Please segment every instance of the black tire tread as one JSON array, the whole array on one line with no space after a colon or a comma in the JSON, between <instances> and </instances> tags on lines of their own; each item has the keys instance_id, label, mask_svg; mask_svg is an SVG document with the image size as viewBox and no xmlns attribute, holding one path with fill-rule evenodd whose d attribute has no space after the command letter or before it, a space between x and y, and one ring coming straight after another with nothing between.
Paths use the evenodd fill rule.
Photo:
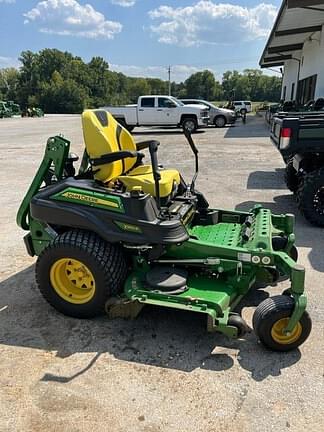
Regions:
<instances>
[{"instance_id":1,"label":"black tire tread","mask_svg":"<svg viewBox=\"0 0 324 432\"><path fill-rule=\"evenodd\" d=\"M285 173L284 177L285 181L287 187L290 191L295 193L297 191L299 184L298 180L297 173L293 166L293 158L289 158L286 165Z\"/></svg>"},{"instance_id":2,"label":"black tire tread","mask_svg":"<svg viewBox=\"0 0 324 432\"><path fill-rule=\"evenodd\" d=\"M214 123L215 127L219 127L221 126L217 126L216 121L218 118L222 118L224 121L224 122L223 126L220 127L224 127L226 124L226 117L222 115L217 115L214 120Z\"/></svg>"},{"instance_id":3,"label":"black tire tread","mask_svg":"<svg viewBox=\"0 0 324 432\"><path fill-rule=\"evenodd\" d=\"M41 273L42 261L48 257L52 252L62 247L67 246L76 250L86 252L90 257L94 258L99 267L104 279L104 283L102 288L106 299L118 294L127 274L127 268L125 260L120 247L115 245L109 244L96 234L92 232L80 230L71 230L59 235L42 251L37 260L36 265L36 281L40 292L46 301L55 308L58 308L47 287L41 282ZM68 313L73 316L90 318L104 313L105 303L86 313Z\"/></svg>"},{"instance_id":4,"label":"black tire tread","mask_svg":"<svg viewBox=\"0 0 324 432\"><path fill-rule=\"evenodd\" d=\"M197 119L194 117L185 117L182 121L181 125L184 131L185 129L185 125L186 121L189 121L190 120L194 122L195 126L194 131L193 129L192 133L196 132L198 126L197 123Z\"/></svg>"},{"instance_id":5,"label":"black tire tread","mask_svg":"<svg viewBox=\"0 0 324 432\"><path fill-rule=\"evenodd\" d=\"M312 171L303 176L303 180L299 184L297 191L297 197L298 207L301 212L308 221L312 224L316 226L324 227L324 216L319 215L314 209L310 200L310 198L313 194L314 191L312 186L318 179L323 178L323 187L324 185L324 168L317 169L319 170Z\"/></svg>"}]
</instances>

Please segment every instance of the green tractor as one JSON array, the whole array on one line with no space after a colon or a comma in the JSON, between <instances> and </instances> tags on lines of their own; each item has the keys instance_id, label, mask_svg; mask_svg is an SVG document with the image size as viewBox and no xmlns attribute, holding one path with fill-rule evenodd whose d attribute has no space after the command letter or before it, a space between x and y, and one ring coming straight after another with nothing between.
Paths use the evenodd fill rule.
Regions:
<instances>
[{"instance_id":1,"label":"green tractor","mask_svg":"<svg viewBox=\"0 0 324 432\"><path fill-rule=\"evenodd\" d=\"M190 134L186 131L186 137L195 157L195 174L191 183L186 183L177 170L160 168L157 156L159 142L154 140L135 143L129 132L104 110L86 110L82 116L85 150L78 174L73 166L78 157L69 153L70 142L60 135L48 139L43 160L18 212L17 224L28 232L24 238L28 253L32 256L37 255L36 272L37 285L44 298L61 313L78 318L91 318L107 312L110 317L136 317L143 306L147 304L201 313L207 315L207 329L240 339L249 328L235 309L244 296L259 283L272 284L284 278L290 278L290 287L281 294L267 298L258 305L253 316L253 327L258 338L268 349L286 351L296 348L306 340L311 330L311 320L306 310L306 297L304 291L305 270L297 262L297 250L294 245L294 215L276 215L259 205L247 212L210 208L206 199L195 187L198 170L198 151ZM143 149L149 150L151 164L143 164Z\"/></svg>"},{"instance_id":2,"label":"green tractor","mask_svg":"<svg viewBox=\"0 0 324 432\"><path fill-rule=\"evenodd\" d=\"M21 109L18 103L17 105L14 101L11 100L7 102L7 106L11 111L13 116L14 115L21 115Z\"/></svg>"},{"instance_id":3,"label":"green tractor","mask_svg":"<svg viewBox=\"0 0 324 432\"><path fill-rule=\"evenodd\" d=\"M0 101L0 118L9 118L13 116L13 112L11 110L8 106L7 102L3 101Z\"/></svg>"}]
</instances>

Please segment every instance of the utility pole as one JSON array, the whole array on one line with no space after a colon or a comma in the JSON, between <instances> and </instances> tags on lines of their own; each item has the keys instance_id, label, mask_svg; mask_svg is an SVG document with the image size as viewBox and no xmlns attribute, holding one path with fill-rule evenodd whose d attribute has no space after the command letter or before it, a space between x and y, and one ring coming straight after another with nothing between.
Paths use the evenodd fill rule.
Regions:
<instances>
[{"instance_id":1,"label":"utility pole","mask_svg":"<svg viewBox=\"0 0 324 432\"><path fill-rule=\"evenodd\" d=\"M171 66L169 66L168 69L168 93L170 97L171 95Z\"/></svg>"}]
</instances>

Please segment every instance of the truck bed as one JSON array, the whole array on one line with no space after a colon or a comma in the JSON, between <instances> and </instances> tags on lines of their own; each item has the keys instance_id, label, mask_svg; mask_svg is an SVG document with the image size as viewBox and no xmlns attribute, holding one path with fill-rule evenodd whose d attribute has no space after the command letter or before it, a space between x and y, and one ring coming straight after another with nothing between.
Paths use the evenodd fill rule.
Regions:
<instances>
[{"instance_id":1,"label":"truck bed","mask_svg":"<svg viewBox=\"0 0 324 432\"><path fill-rule=\"evenodd\" d=\"M289 114L289 116L284 116L284 114L278 115L273 118L270 131L270 138L283 157L285 161L293 155L299 153L314 153L319 152L324 153L324 113L320 114L308 113L299 113L299 116Z\"/></svg>"}]
</instances>

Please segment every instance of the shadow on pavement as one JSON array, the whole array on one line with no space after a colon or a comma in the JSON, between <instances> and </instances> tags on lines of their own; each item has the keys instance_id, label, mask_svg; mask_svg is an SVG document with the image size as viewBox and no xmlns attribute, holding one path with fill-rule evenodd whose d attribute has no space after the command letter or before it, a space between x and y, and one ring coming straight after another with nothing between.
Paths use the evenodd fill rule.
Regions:
<instances>
[{"instance_id":1,"label":"shadow on pavement","mask_svg":"<svg viewBox=\"0 0 324 432\"><path fill-rule=\"evenodd\" d=\"M255 189L259 190L270 189L270 190L275 189L283 189L288 190L284 182L284 176L285 168L278 168L274 171L255 171L249 174L247 185L247 189Z\"/></svg>"},{"instance_id":2,"label":"shadow on pavement","mask_svg":"<svg viewBox=\"0 0 324 432\"><path fill-rule=\"evenodd\" d=\"M249 371L254 380L261 381L267 377L280 375L281 370L297 362L300 358L300 351L283 354L268 351L258 344L253 332L247 334L244 340L230 340L217 333L211 334L206 332L206 316L164 308L146 306L136 320L126 320L120 319L110 320L106 317L90 320L80 320L67 317L58 313L43 300L35 284L34 275L34 265L0 283L1 296L0 311L0 344L32 348L47 351L56 351L58 357L64 358L77 353L96 353L90 362L71 376L58 376L48 373L42 377L42 381L53 381L65 383L86 372L93 366L102 353L109 353L119 360L189 372L199 368L217 372L226 370L232 367L236 356L241 367ZM243 305L256 305L268 295L261 290L252 290ZM234 349L235 353L229 355L228 351Z\"/></svg>"},{"instance_id":3,"label":"shadow on pavement","mask_svg":"<svg viewBox=\"0 0 324 432\"><path fill-rule=\"evenodd\" d=\"M225 134L224 138L250 138L265 137L269 137L269 130L263 119L254 115L248 115L245 124L243 122L237 123L233 126L228 128Z\"/></svg>"},{"instance_id":4,"label":"shadow on pavement","mask_svg":"<svg viewBox=\"0 0 324 432\"><path fill-rule=\"evenodd\" d=\"M293 193L282 195L274 196L274 202L247 201L239 203L235 208L242 211L250 210L256 204L260 204L264 207L270 209L275 214L280 214L291 213L295 214L296 222L296 227L295 231L296 235L296 245L299 246L309 248L310 250L308 257L311 264L314 269L324 273L323 247L324 239L324 232L321 228L310 225L299 212Z\"/></svg>"}]
</instances>

